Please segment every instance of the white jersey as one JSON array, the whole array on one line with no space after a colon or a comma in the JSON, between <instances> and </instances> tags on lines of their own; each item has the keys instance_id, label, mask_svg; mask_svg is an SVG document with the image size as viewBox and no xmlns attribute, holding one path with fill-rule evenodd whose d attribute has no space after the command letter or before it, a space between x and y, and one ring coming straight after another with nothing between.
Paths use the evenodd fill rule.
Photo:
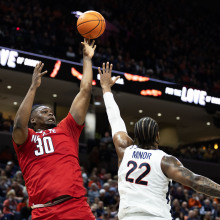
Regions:
<instances>
[{"instance_id":1,"label":"white jersey","mask_svg":"<svg viewBox=\"0 0 220 220\"><path fill-rule=\"evenodd\" d=\"M161 161L164 155L168 155L160 149L154 150L145 150L138 147L134 145L129 147L125 150L122 162L118 171L118 183L120 198L119 212L118 214L119 220L125 219L125 217L129 217L133 216L134 219L138 219L138 216L149 216L149 218L172 220L170 209L171 211L170 201L169 188L171 181L166 177L161 169Z\"/></svg>"}]
</instances>

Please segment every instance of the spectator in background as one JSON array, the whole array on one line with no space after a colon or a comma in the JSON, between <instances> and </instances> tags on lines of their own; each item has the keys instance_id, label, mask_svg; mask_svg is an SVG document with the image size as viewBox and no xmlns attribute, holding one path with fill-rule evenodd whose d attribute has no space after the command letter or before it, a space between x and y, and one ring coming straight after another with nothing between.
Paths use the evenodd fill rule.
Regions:
<instances>
[{"instance_id":1,"label":"spectator in background","mask_svg":"<svg viewBox=\"0 0 220 220\"><path fill-rule=\"evenodd\" d=\"M88 182L88 177L86 171L85 173L85 169L82 165L81 168L82 175L84 186L88 187L87 186Z\"/></svg>"},{"instance_id":2,"label":"spectator in background","mask_svg":"<svg viewBox=\"0 0 220 220\"><path fill-rule=\"evenodd\" d=\"M112 143L112 138L110 132L106 131L104 134L104 137L101 138L100 142L103 143L107 144Z\"/></svg>"},{"instance_id":3,"label":"spectator in background","mask_svg":"<svg viewBox=\"0 0 220 220\"><path fill-rule=\"evenodd\" d=\"M17 207L17 201L15 199L15 195L16 197L15 191L12 189L8 191L6 197L8 198L4 201L3 206L3 213L6 214L14 215L16 211Z\"/></svg>"},{"instance_id":4,"label":"spectator in background","mask_svg":"<svg viewBox=\"0 0 220 220\"><path fill-rule=\"evenodd\" d=\"M188 214L189 210L187 206L188 206L187 202L185 201L183 201L181 205L181 212L182 212L184 216L188 216Z\"/></svg>"},{"instance_id":5,"label":"spectator in background","mask_svg":"<svg viewBox=\"0 0 220 220\"><path fill-rule=\"evenodd\" d=\"M198 220L195 216L195 211L194 210L190 210L188 216L187 220Z\"/></svg>"},{"instance_id":6,"label":"spectator in background","mask_svg":"<svg viewBox=\"0 0 220 220\"><path fill-rule=\"evenodd\" d=\"M104 214L104 205L103 201L99 201L98 204L96 211L96 216L99 218L103 216Z\"/></svg>"},{"instance_id":7,"label":"spectator in background","mask_svg":"<svg viewBox=\"0 0 220 220\"><path fill-rule=\"evenodd\" d=\"M76 56L76 55L73 51L73 50L72 46L69 46L67 52L66 53L66 57L71 60L74 60Z\"/></svg>"},{"instance_id":8,"label":"spectator in background","mask_svg":"<svg viewBox=\"0 0 220 220\"><path fill-rule=\"evenodd\" d=\"M111 205L115 205L117 202L117 194L116 196L117 191L115 187L110 187L109 191L108 204Z\"/></svg>"},{"instance_id":9,"label":"spectator in background","mask_svg":"<svg viewBox=\"0 0 220 220\"><path fill-rule=\"evenodd\" d=\"M15 174L14 179L16 182L23 186L25 185L25 184L22 173L19 169Z\"/></svg>"},{"instance_id":10,"label":"spectator in background","mask_svg":"<svg viewBox=\"0 0 220 220\"><path fill-rule=\"evenodd\" d=\"M204 218L202 219L205 220L212 220L212 215L210 211L207 211L205 214Z\"/></svg>"},{"instance_id":11,"label":"spectator in background","mask_svg":"<svg viewBox=\"0 0 220 220\"><path fill-rule=\"evenodd\" d=\"M213 218L214 216L215 220L220 220L220 202L219 204L218 202L217 207L214 211Z\"/></svg>"},{"instance_id":12,"label":"spectator in background","mask_svg":"<svg viewBox=\"0 0 220 220\"><path fill-rule=\"evenodd\" d=\"M101 183L100 185L99 177L98 176L94 174L95 175L90 176L90 178L88 184L89 189L91 187L93 183L95 183L99 190L101 187Z\"/></svg>"},{"instance_id":13,"label":"spectator in background","mask_svg":"<svg viewBox=\"0 0 220 220\"><path fill-rule=\"evenodd\" d=\"M205 218L206 214L207 213L208 213L206 218L208 219L209 217L209 212L212 213L213 212L213 208L209 199L208 198L204 200L204 204L202 206L200 210L200 215Z\"/></svg>"},{"instance_id":14,"label":"spectator in background","mask_svg":"<svg viewBox=\"0 0 220 220\"><path fill-rule=\"evenodd\" d=\"M88 198L91 204L94 203L96 197L97 199L99 197L99 193L97 184L96 183L92 183L90 188L88 192Z\"/></svg>"},{"instance_id":15,"label":"spectator in background","mask_svg":"<svg viewBox=\"0 0 220 220\"><path fill-rule=\"evenodd\" d=\"M183 218L184 215L183 214L181 211L180 203L178 199L177 198L173 200L172 203L171 207L172 213L172 217L175 219L179 219Z\"/></svg>"},{"instance_id":16,"label":"spectator in background","mask_svg":"<svg viewBox=\"0 0 220 220\"><path fill-rule=\"evenodd\" d=\"M198 194L194 192L192 195L192 196L188 201L188 207L191 208L201 208L202 206L199 199Z\"/></svg>"},{"instance_id":17,"label":"spectator in background","mask_svg":"<svg viewBox=\"0 0 220 220\"><path fill-rule=\"evenodd\" d=\"M99 172L98 176L100 180L101 185L103 185L106 180L106 169L105 168L101 168L100 173Z\"/></svg>"},{"instance_id":18,"label":"spectator in background","mask_svg":"<svg viewBox=\"0 0 220 220\"><path fill-rule=\"evenodd\" d=\"M8 178L12 178L13 177L15 173L14 166L15 166L13 161L8 161L5 168L5 173Z\"/></svg>"},{"instance_id":19,"label":"spectator in background","mask_svg":"<svg viewBox=\"0 0 220 220\"><path fill-rule=\"evenodd\" d=\"M186 201L185 196L183 191L183 187L181 186L179 186L178 185L177 190L176 189L173 195L172 193L173 198L177 198L180 202L181 203L184 201Z\"/></svg>"},{"instance_id":20,"label":"spectator in background","mask_svg":"<svg viewBox=\"0 0 220 220\"><path fill-rule=\"evenodd\" d=\"M10 182L9 182L7 177L5 176L0 176L0 201L2 202L5 198L5 196L7 192Z\"/></svg>"},{"instance_id":21,"label":"spectator in background","mask_svg":"<svg viewBox=\"0 0 220 220\"><path fill-rule=\"evenodd\" d=\"M200 220L200 216L199 209L198 208L194 208L193 210L195 214L195 217L193 218L197 218L195 219Z\"/></svg>"}]
</instances>

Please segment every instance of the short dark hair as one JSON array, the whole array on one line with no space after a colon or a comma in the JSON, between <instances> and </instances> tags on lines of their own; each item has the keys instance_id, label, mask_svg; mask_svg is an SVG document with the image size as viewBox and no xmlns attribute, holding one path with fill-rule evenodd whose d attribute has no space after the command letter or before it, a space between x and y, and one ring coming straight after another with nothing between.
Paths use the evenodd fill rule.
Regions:
<instances>
[{"instance_id":1,"label":"short dark hair","mask_svg":"<svg viewBox=\"0 0 220 220\"><path fill-rule=\"evenodd\" d=\"M32 108L29 121L28 127L33 129L34 127L32 123L31 124L31 119L33 114L35 110L41 106L44 106L41 104L42 105L38 104L35 104L37 105L33 105Z\"/></svg>"},{"instance_id":2,"label":"short dark hair","mask_svg":"<svg viewBox=\"0 0 220 220\"><path fill-rule=\"evenodd\" d=\"M33 105L32 107L31 114L38 108L44 105L36 104L38 105Z\"/></svg>"},{"instance_id":3,"label":"short dark hair","mask_svg":"<svg viewBox=\"0 0 220 220\"><path fill-rule=\"evenodd\" d=\"M143 148L144 147L156 146L155 145L155 143L159 144L158 143L156 139L159 129L159 127L156 121L153 119L149 117L143 117L145 118L141 118L138 122L136 122L134 130L135 139L137 140L139 146Z\"/></svg>"}]
</instances>

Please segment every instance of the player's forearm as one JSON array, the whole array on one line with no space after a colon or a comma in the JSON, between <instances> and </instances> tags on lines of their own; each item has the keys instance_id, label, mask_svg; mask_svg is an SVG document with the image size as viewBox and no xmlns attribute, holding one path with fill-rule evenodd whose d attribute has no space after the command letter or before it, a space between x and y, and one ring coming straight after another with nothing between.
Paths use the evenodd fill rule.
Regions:
<instances>
[{"instance_id":1,"label":"player's forearm","mask_svg":"<svg viewBox=\"0 0 220 220\"><path fill-rule=\"evenodd\" d=\"M112 136L114 136L114 134L120 131L123 131L127 133L126 127L124 122L122 118L121 117L119 108L117 104L114 99L113 94L109 92L102 92L105 94L103 95L105 106L106 106L106 110L108 117L109 122L112 130Z\"/></svg>"},{"instance_id":2,"label":"player's forearm","mask_svg":"<svg viewBox=\"0 0 220 220\"><path fill-rule=\"evenodd\" d=\"M92 67L92 62L91 58L90 58L86 56L84 56L83 59L83 74L80 86L80 90L83 91L84 91L89 94L90 97L90 93L92 88L93 72Z\"/></svg>"},{"instance_id":3,"label":"player's forearm","mask_svg":"<svg viewBox=\"0 0 220 220\"><path fill-rule=\"evenodd\" d=\"M18 110L15 117L14 122L14 129L18 128L19 129L26 128L28 125L29 120L31 112L32 107L34 100L37 88L34 86L32 84L28 91Z\"/></svg>"},{"instance_id":4,"label":"player's forearm","mask_svg":"<svg viewBox=\"0 0 220 220\"><path fill-rule=\"evenodd\" d=\"M192 185L191 187L198 192L208 195L213 197L220 198L220 185L218 184L206 177L198 175L196 175L195 180Z\"/></svg>"}]
</instances>

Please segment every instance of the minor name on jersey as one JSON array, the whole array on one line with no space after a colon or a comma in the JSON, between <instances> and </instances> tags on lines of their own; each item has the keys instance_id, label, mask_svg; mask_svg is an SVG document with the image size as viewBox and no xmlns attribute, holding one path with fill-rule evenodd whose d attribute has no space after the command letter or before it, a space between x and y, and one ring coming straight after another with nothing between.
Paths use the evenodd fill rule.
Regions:
<instances>
[{"instance_id":1,"label":"minor name on jersey","mask_svg":"<svg viewBox=\"0 0 220 220\"><path fill-rule=\"evenodd\" d=\"M132 155L132 158L139 159L150 159L150 158L152 154L152 153L138 151L134 151Z\"/></svg>"}]
</instances>

